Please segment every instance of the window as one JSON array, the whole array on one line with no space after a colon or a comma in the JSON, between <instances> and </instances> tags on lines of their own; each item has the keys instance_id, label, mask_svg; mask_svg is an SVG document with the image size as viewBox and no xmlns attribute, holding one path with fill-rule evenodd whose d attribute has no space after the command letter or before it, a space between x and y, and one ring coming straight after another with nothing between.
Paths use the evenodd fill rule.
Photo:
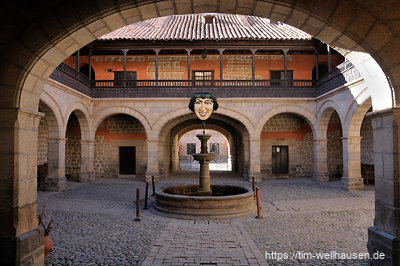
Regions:
<instances>
[{"instance_id":1,"label":"window","mask_svg":"<svg viewBox=\"0 0 400 266\"><path fill-rule=\"evenodd\" d=\"M202 71L198 70L193 70L192 73L192 79L197 81L193 84L199 86L208 86L212 85L212 82L204 82L204 80L214 80L214 71L212 70L206 70ZM200 80L201 82L198 81Z\"/></svg>"},{"instance_id":2,"label":"window","mask_svg":"<svg viewBox=\"0 0 400 266\"><path fill-rule=\"evenodd\" d=\"M124 82L124 71L114 71L114 82L115 86L123 86ZM137 72L135 71L126 71L126 81L128 81L127 84L131 84L130 83L129 81L136 80L137 78Z\"/></svg>"},{"instance_id":3,"label":"window","mask_svg":"<svg viewBox=\"0 0 400 266\"><path fill-rule=\"evenodd\" d=\"M275 80L285 80L284 76L285 76L285 71L283 70L271 70L270 73L270 79L275 81L271 81L271 86L285 86L285 85L289 86L293 83L289 82L283 83ZM293 80L293 70L287 70L287 78L286 80Z\"/></svg>"},{"instance_id":4,"label":"window","mask_svg":"<svg viewBox=\"0 0 400 266\"><path fill-rule=\"evenodd\" d=\"M220 153L219 148L219 143L211 143L210 146L210 153L218 154Z\"/></svg>"},{"instance_id":5,"label":"window","mask_svg":"<svg viewBox=\"0 0 400 266\"><path fill-rule=\"evenodd\" d=\"M196 153L196 144L194 143L187 143L187 154L191 155L192 154Z\"/></svg>"}]
</instances>

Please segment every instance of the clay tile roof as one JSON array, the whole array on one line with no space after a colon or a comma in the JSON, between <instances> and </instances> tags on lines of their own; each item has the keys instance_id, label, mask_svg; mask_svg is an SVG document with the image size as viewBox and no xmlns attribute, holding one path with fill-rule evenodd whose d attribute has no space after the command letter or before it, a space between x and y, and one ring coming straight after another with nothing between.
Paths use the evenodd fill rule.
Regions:
<instances>
[{"instance_id":1,"label":"clay tile roof","mask_svg":"<svg viewBox=\"0 0 400 266\"><path fill-rule=\"evenodd\" d=\"M191 14L187 15L177 15L155 18L129 25L116 30L100 37L99 40L149 40L153 41L162 40L180 40L185 41L208 40L310 40L312 36L298 29L283 23L270 21L269 19L252 16L248 16L231 14ZM206 23L205 15L211 17L211 23Z\"/></svg>"}]
</instances>

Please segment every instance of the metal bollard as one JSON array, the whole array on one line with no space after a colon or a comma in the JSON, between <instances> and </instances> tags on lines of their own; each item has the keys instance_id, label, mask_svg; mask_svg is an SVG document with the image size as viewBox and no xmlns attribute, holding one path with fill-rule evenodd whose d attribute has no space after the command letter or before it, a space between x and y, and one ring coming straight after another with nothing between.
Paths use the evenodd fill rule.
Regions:
<instances>
[{"instance_id":1,"label":"metal bollard","mask_svg":"<svg viewBox=\"0 0 400 266\"><path fill-rule=\"evenodd\" d=\"M252 187L254 199L255 199L256 195L255 194L255 178L253 175L252 180Z\"/></svg>"},{"instance_id":2,"label":"metal bollard","mask_svg":"<svg viewBox=\"0 0 400 266\"><path fill-rule=\"evenodd\" d=\"M144 207L143 210L148 210L147 206L148 204L148 190L149 184L150 183L146 182L145 197Z\"/></svg>"},{"instance_id":3,"label":"metal bollard","mask_svg":"<svg viewBox=\"0 0 400 266\"><path fill-rule=\"evenodd\" d=\"M155 196L155 185L154 176L152 176L152 188L153 192L152 196Z\"/></svg>"},{"instance_id":4,"label":"metal bollard","mask_svg":"<svg viewBox=\"0 0 400 266\"><path fill-rule=\"evenodd\" d=\"M259 189L257 186L256 190L257 206L257 216L254 218L259 219L263 219L263 216L261 216L261 210L259 196Z\"/></svg>"},{"instance_id":5,"label":"metal bollard","mask_svg":"<svg viewBox=\"0 0 400 266\"><path fill-rule=\"evenodd\" d=\"M137 192L136 205L136 217L134 221L139 222L140 222L140 188L137 188Z\"/></svg>"}]
</instances>

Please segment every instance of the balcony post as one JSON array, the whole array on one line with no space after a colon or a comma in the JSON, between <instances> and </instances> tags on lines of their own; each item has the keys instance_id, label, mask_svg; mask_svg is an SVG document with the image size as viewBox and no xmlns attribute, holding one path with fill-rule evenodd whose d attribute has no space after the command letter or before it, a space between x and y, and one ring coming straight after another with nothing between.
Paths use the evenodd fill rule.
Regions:
<instances>
[{"instance_id":1,"label":"balcony post","mask_svg":"<svg viewBox=\"0 0 400 266\"><path fill-rule=\"evenodd\" d=\"M76 70L79 74L80 70L79 68L80 64L80 50L77 50L76 55Z\"/></svg>"},{"instance_id":2,"label":"balcony post","mask_svg":"<svg viewBox=\"0 0 400 266\"><path fill-rule=\"evenodd\" d=\"M158 65L159 57L158 59L159 53L161 49L154 49L154 50L156 54L155 70L155 80L158 80Z\"/></svg>"},{"instance_id":3,"label":"balcony post","mask_svg":"<svg viewBox=\"0 0 400 266\"><path fill-rule=\"evenodd\" d=\"M91 73L92 63L92 49L93 48L89 47L89 57L88 59L89 63L88 61L89 66L87 67L89 68L88 77L91 84L92 77Z\"/></svg>"},{"instance_id":4,"label":"balcony post","mask_svg":"<svg viewBox=\"0 0 400 266\"><path fill-rule=\"evenodd\" d=\"M187 66L188 76L188 80L192 79L191 78L191 73L189 72L191 72L190 68L191 70L190 63L190 56L192 49L186 48L188 49L185 49L187 53Z\"/></svg>"},{"instance_id":5,"label":"balcony post","mask_svg":"<svg viewBox=\"0 0 400 266\"><path fill-rule=\"evenodd\" d=\"M220 81L224 80L223 79L223 53L225 49L220 48L219 50L218 48L218 50L220 54Z\"/></svg>"},{"instance_id":6,"label":"balcony post","mask_svg":"<svg viewBox=\"0 0 400 266\"><path fill-rule=\"evenodd\" d=\"M122 51L124 54L123 69L124 73L123 74L124 81L126 81L127 76L126 78L127 61L127 52L130 50L128 49L122 49Z\"/></svg>"},{"instance_id":7,"label":"balcony post","mask_svg":"<svg viewBox=\"0 0 400 266\"><path fill-rule=\"evenodd\" d=\"M257 50L258 49L250 49L250 50L252 53L252 79L254 82L255 78L255 54ZM254 86L254 83L253 84Z\"/></svg>"},{"instance_id":8,"label":"balcony post","mask_svg":"<svg viewBox=\"0 0 400 266\"><path fill-rule=\"evenodd\" d=\"M328 59L328 72L332 71L331 70L331 50L329 45L327 45Z\"/></svg>"},{"instance_id":9,"label":"balcony post","mask_svg":"<svg viewBox=\"0 0 400 266\"><path fill-rule=\"evenodd\" d=\"M287 80L287 54L289 50L290 49L282 49L282 50L284 53L284 80Z\"/></svg>"}]
</instances>

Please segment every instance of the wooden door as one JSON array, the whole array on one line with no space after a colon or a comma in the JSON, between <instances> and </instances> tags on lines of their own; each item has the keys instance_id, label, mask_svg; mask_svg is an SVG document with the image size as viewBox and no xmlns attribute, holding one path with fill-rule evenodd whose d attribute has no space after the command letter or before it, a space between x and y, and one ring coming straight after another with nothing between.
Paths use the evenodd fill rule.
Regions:
<instances>
[{"instance_id":1,"label":"wooden door","mask_svg":"<svg viewBox=\"0 0 400 266\"><path fill-rule=\"evenodd\" d=\"M119 153L120 173L121 175L136 174L136 147L132 146L128 146L130 147L119 147Z\"/></svg>"},{"instance_id":2,"label":"wooden door","mask_svg":"<svg viewBox=\"0 0 400 266\"><path fill-rule=\"evenodd\" d=\"M288 160L288 146L272 146L272 173L275 174L287 174L289 173Z\"/></svg>"}]
</instances>

